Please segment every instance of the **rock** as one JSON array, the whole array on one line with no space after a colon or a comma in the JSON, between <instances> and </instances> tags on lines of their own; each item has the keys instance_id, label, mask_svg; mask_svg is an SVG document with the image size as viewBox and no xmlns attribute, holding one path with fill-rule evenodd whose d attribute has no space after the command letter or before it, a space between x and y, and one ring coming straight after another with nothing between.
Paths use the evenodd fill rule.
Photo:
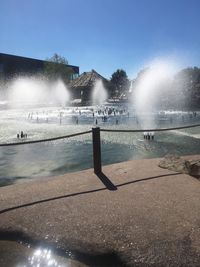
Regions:
<instances>
[{"instance_id":1,"label":"rock","mask_svg":"<svg viewBox=\"0 0 200 267\"><path fill-rule=\"evenodd\" d=\"M200 160L196 161L190 161L189 164L189 174L192 176L200 178Z\"/></svg>"},{"instance_id":2,"label":"rock","mask_svg":"<svg viewBox=\"0 0 200 267\"><path fill-rule=\"evenodd\" d=\"M191 175L191 176L200 177L200 160L193 161L184 159L176 155L170 154L168 155L166 155L164 159L162 159L159 163L159 167L171 170L177 172L183 173Z\"/></svg>"},{"instance_id":3,"label":"rock","mask_svg":"<svg viewBox=\"0 0 200 267\"><path fill-rule=\"evenodd\" d=\"M174 155L168 154L170 155L166 155L164 159L162 159L159 163L159 167L168 169L174 171L184 173L189 173L188 166L188 161L183 159L176 155Z\"/></svg>"}]
</instances>

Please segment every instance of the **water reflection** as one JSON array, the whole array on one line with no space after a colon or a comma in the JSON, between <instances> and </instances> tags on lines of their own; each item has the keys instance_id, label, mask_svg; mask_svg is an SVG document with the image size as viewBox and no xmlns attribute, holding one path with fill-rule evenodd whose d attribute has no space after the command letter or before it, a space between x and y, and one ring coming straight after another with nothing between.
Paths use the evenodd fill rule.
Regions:
<instances>
[{"instance_id":1,"label":"water reflection","mask_svg":"<svg viewBox=\"0 0 200 267\"><path fill-rule=\"evenodd\" d=\"M61 263L61 259L58 258L60 257L56 257L50 249L44 248L37 248L27 260L28 261L24 264L20 264L15 267L19 267L57 267L68 267L69 265L65 263Z\"/></svg>"}]
</instances>

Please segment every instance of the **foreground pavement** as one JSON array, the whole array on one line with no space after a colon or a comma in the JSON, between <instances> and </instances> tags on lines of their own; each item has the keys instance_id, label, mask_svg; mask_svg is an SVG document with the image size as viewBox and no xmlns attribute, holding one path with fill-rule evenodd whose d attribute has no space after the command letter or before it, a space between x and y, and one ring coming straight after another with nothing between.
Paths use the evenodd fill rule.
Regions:
<instances>
[{"instance_id":1,"label":"foreground pavement","mask_svg":"<svg viewBox=\"0 0 200 267\"><path fill-rule=\"evenodd\" d=\"M11 241L17 241L33 248L39 246L47 246L53 248L57 255L70 259L67 266L200 266L200 181L188 175L182 174L159 168L158 163L161 159L150 159L146 160L136 160L103 167L103 174L96 176L92 169L56 177L18 184L0 188L0 267L17 266L18 260L25 257L26 251L22 256L19 248L11 245ZM191 160L199 157L189 156Z\"/></svg>"}]
</instances>

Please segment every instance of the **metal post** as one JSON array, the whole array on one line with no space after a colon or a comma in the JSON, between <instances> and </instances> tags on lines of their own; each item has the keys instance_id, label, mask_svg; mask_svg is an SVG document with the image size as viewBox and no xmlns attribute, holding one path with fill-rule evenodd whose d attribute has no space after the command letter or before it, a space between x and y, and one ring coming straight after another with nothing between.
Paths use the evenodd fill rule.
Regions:
<instances>
[{"instance_id":1,"label":"metal post","mask_svg":"<svg viewBox=\"0 0 200 267\"><path fill-rule=\"evenodd\" d=\"M100 128L98 127L94 128L92 128L92 132L93 146L93 157L94 169L94 173L97 174L101 173L102 172L101 161L101 147L100 132Z\"/></svg>"}]
</instances>

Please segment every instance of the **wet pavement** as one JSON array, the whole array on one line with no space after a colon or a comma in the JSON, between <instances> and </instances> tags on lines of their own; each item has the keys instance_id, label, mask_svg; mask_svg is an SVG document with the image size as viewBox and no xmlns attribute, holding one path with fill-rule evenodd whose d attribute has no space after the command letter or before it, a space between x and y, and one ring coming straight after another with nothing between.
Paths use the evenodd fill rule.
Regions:
<instances>
[{"instance_id":1,"label":"wet pavement","mask_svg":"<svg viewBox=\"0 0 200 267\"><path fill-rule=\"evenodd\" d=\"M107 266L200 266L200 181L193 177L159 168L158 163L161 159L150 159L146 160L135 160L103 167L103 174L96 176L92 169L50 178L45 178L36 181L13 185L0 188L0 267L20 266L21 257L16 255L24 256L23 266L35 266L28 263L28 258L39 249L51 250L61 261L60 266ZM199 158L198 156L188 156L189 160ZM11 261L10 255L15 255L15 261ZM21 252L22 245L25 253Z\"/></svg>"}]
</instances>

